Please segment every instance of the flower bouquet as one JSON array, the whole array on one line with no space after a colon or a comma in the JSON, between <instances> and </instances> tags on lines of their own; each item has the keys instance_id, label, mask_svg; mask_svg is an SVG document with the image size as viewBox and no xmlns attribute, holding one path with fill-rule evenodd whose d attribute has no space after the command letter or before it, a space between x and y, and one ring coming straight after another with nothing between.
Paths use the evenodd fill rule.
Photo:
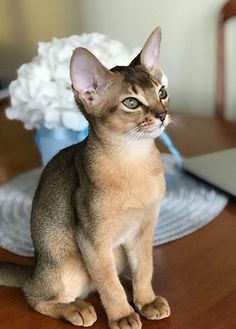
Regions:
<instances>
[{"instance_id":1,"label":"flower bouquet","mask_svg":"<svg viewBox=\"0 0 236 329\"><path fill-rule=\"evenodd\" d=\"M71 84L69 76L69 63L73 50L77 47L84 47L90 50L106 67L110 68L116 65L128 65L138 52L138 48L128 49L120 42L98 33L92 33L90 34L75 35L67 38L55 38L50 42L40 42L38 45L38 54L31 62L22 65L17 72L17 79L11 83L9 88L11 100L11 106L6 110L6 114L9 119L17 119L22 121L26 129L37 128L36 139L36 143L41 153L42 160L44 165L61 149L65 147L83 140L88 134L88 123L80 111L75 103L73 94L71 90Z\"/></svg>"}]
</instances>

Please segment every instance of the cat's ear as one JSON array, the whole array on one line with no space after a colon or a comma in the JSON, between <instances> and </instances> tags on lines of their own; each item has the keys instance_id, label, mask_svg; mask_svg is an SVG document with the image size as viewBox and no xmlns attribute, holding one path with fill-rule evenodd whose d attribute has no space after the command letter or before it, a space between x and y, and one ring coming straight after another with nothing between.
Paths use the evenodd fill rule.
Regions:
<instances>
[{"instance_id":1,"label":"cat's ear","mask_svg":"<svg viewBox=\"0 0 236 329\"><path fill-rule=\"evenodd\" d=\"M113 76L113 73L103 66L101 62L90 52L84 48L80 47L75 49L71 58L70 65L70 76L74 92L78 95L79 98L87 102L92 102L97 96L101 94L110 80Z\"/></svg>"},{"instance_id":2,"label":"cat's ear","mask_svg":"<svg viewBox=\"0 0 236 329\"><path fill-rule=\"evenodd\" d=\"M160 70L160 47L162 35L160 26L159 28L158 26L152 33L147 40L139 56L140 58L140 64L144 66L149 73L155 77L159 77L161 73ZM138 58L139 57L136 57L136 62Z\"/></svg>"}]
</instances>

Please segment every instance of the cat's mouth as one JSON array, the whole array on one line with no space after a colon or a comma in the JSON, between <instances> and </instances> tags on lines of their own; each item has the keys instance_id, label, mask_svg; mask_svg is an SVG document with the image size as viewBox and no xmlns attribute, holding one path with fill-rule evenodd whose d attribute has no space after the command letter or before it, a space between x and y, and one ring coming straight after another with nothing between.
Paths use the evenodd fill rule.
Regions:
<instances>
[{"instance_id":1,"label":"cat's mouth","mask_svg":"<svg viewBox=\"0 0 236 329\"><path fill-rule=\"evenodd\" d=\"M155 138L159 137L162 132L164 131L165 127L165 126L162 122L160 125L156 125L153 127L146 130L142 131L142 137L145 138Z\"/></svg>"},{"instance_id":2,"label":"cat's mouth","mask_svg":"<svg viewBox=\"0 0 236 329\"><path fill-rule=\"evenodd\" d=\"M143 121L134 128L128 133L128 136L132 139L137 140L145 138L149 138L154 139L160 136L160 135L165 129L171 121L171 119L169 115L167 115L165 119L166 120L161 121L160 119L155 119L152 123L150 122Z\"/></svg>"},{"instance_id":3,"label":"cat's mouth","mask_svg":"<svg viewBox=\"0 0 236 329\"><path fill-rule=\"evenodd\" d=\"M152 125L150 125L147 127L139 127L140 132L141 130L142 136L142 137L146 137L155 138L159 136L164 130L168 125L170 123L170 119L169 115L167 116L166 116L165 120L162 121L158 119L155 120Z\"/></svg>"},{"instance_id":4,"label":"cat's mouth","mask_svg":"<svg viewBox=\"0 0 236 329\"><path fill-rule=\"evenodd\" d=\"M144 128L136 127L132 132L128 134L131 138L132 139L136 140L148 138L154 139L158 137L164 130L165 129L165 125L164 124L160 124L158 125L154 125L149 127L145 129Z\"/></svg>"},{"instance_id":5,"label":"cat's mouth","mask_svg":"<svg viewBox=\"0 0 236 329\"><path fill-rule=\"evenodd\" d=\"M152 133L157 130L161 129L165 129L166 126L165 125L162 121L161 123L157 124L155 124L147 129L145 130L144 131L144 132L151 133Z\"/></svg>"}]
</instances>

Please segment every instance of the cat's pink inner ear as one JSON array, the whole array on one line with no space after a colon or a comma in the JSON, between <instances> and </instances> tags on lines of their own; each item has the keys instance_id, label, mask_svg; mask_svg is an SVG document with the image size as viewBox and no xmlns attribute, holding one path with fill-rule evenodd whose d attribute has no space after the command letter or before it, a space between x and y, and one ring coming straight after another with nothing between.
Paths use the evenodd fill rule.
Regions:
<instances>
[{"instance_id":1,"label":"cat's pink inner ear","mask_svg":"<svg viewBox=\"0 0 236 329\"><path fill-rule=\"evenodd\" d=\"M147 40L141 52L141 64L147 69L150 74L154 75L154 76L158 74L160 69L160 52L161 36L162 36L160 27L157 27L152 33Z\"/></svg>"},{"instance_id":2,"label":"cat's pink inner ear","mask_svg":"<svg viewBox=\"0 0 236 329\"><path fill-rule=\"evenodd\" d=\"M96 95L100 93L105 87L113 74L101 64L101 62L90 52L84 48L80 47L75 49L71 58L70 65L70 76L71 80L74 90L78 93L80 97L90 100Z\"/></svg>"}]
</instances>

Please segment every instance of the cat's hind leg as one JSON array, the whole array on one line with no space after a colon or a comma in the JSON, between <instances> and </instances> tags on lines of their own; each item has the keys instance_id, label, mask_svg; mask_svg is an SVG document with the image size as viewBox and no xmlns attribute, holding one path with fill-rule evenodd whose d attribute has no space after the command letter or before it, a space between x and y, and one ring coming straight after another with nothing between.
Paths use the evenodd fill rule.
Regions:
<instances>
[{"instance_id":1,"label":"cat's hind leg","mask_svg":"<svg viewBox=\"0 0 236 329\"><path fill-rule=\"evenodd\" d=\"M97 317L93 306L89 303L83 300L86 296L93 288L90 277L84 266L80 255L71 255L59 263L49 260L46 263L39 260L36 265L35 270L31 278L27 280L23 288L26 298L31 306L40 313L59 319L63 319L68 321L75 325L87 327L92 325L96 321Z\"/></svg>"},{"instance_id":2,"label":"cat's hind leg","mask_svg":"<svg viewBox=\"0 0 236 329\"><path fill-rule=\"evenodd\" d=\"M50 301L46 301L39 303L35 309L41 313L58 319L62 319L68 321L74 325L87 327L93 325L97 318L94 308L91 304L81 299L76 299L75 301L68 303L61 303L54 300Z\"/></svg>"}]
</instances>

